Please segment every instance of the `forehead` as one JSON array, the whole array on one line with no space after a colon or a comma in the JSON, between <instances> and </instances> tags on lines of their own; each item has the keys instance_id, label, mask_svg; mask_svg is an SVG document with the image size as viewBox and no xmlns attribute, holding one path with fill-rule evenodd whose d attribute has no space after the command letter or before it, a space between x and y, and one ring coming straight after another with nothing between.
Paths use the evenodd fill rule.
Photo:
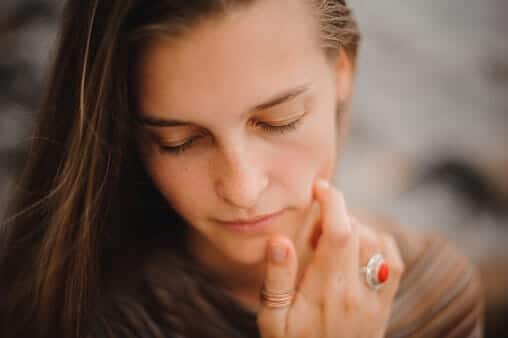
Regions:
<instances>
[{"instance_id":1,"label":"forehead","mask_svg":"<svg viewBox=\"0 0 508 338\"><path fill-rule=\"evenodd\" d=\"M137 68L138 100L143 111L164 116L165 113L183 114L187 117L194 114L210 114L214 116L229 112L237 112L289 87L309 82L316 73L314 67L319 61L324 62L324 54L319 47L318 31L312 10L306 1L284 0L260 0L247 7L235 9L224 15L207 19L176 40L158 40L150 44L141 55Z\"/></svg>"}]
</instances>

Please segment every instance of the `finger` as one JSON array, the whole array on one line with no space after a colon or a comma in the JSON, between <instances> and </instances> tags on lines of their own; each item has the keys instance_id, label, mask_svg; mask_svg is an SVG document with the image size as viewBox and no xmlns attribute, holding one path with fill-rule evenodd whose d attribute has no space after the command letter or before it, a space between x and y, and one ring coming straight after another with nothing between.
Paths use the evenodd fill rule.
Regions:
<instances>
[{"instance_id":1,"label":"finger","mask_svg":"<svg viewBox=\"0 0 508 338\"><path fill-rule=\"evenodd\" d=\"M341 195L337 192L328 184L321 180L318 180L315 186L314 195L320 206L320 222L322 229L322 233L316 248L316 253L306 270L301 284L299 288L299 296L305 298L306 302L314 305L321 306L323 302L324 289L330 284L329 280L338 280L344 278L344 275L349 274L347 266L352 263L347 261L358 253L353 254L355 244L352 245L352 231L345 207L344 201ZM354 257L354 261L358 261L357 257Z\"/></svg>"},{"instance_id":2,"label":"finger","mask_svg":"<svg viewBox=\"0 0 508 338\"><path fill-rule=\"evenodd\" d=\"M303 270L302 268L306 266L314 254L321 231L321 226L319 222L320 216L319 204L313 199L310 204L307 210L308 212L299 229L295 236L294 241L295 249L298 255L299 270Z\"/></svg>"},{"instance_id":3,"label":"finger","mask_svg":"<svg viewBox=\"0 0 508 338\"><path fill-rule=\"evenodd\" d=\"M389 268L390 264L390 260L387 256L387 252L384 233L368 226L355 219L352 222L358 231L359 243L359 252L360 250L359 260L361 264L361 268L365 268L373 257L378 254L381 254L388 265ZM370 289L370 287L366 279L365 272L361 271L362 285ZM387 286L387 280L381 288L386 290Z\"/></svg>"},{"instance_id":4,"label":"finger","mask_svg":"<svg viewBox=\"0 0 508 338\"><path fill-rule=\"evenodd\" d=\"M268 242L267 249L267 267L263 290L269 295L293 294L295 289L297 270L298 264L294 247L290 240L283 237L278 236L273 238ZM285 337L288 313L290 305L279 307L273 307L266 301L261 300L257 320L259 329L263 338L272 338Z\"/></svg>"},{"instance_id":5,"label":"finger","mask_svg":"<svg viewBox=\"0 0 508 338\"><path fill-rule=\"evenodd\" d=\"M385 233L381 234L383 246L384 247L383 252L384 255L389 267L389 277L384 286L385 290L381 295L383 301L391 301L395 295L398 289L400 282L401 278L405 268L403 260L402 260L398 246L394 238L388 234Z\"/></svg>"},{"instance_id":6,"label":"finger","mask_svg":"<svg viewBox=\"0 0 508 338\"><path fill-rule=\"evenodd\" d=\"M356 227L353 227L347 208L343 194L331 185L319 186L316 192L317 197L323 210L323 236L322 234L323 246L321 249L327 254L320 257L328 263L332 274L337 273L344 274L348 276L358 271L359 254L358 235Z\"/></svg>"},{"instance_id":7,"label":"finger","mask_svg":"<svg viewBox=\"0 0 508 338\"><path fill-rule=\"evenodd\" d=\"M306 243L309 248L314 252L316 248L322 232L321 222L319 221L320 213L319 204L315 201L313 201L312 215L313 215L311 219L314 221L306 237L307 239Z\"/></svg>"},{"instance_id":8,"label":"finger","mask_svg":"<svg viewBox=\"0 0 508 338\"><path fill-rule=\"evenodd\" d=\"M382 253L383 246L381 242L380 233L376 230L366 225L361 223L356 219L354 217L352 223L358 233L359 249L359 262L361 267L366 266L368 262L373 255L378 253Z\"/></svg>"}]
</instances>

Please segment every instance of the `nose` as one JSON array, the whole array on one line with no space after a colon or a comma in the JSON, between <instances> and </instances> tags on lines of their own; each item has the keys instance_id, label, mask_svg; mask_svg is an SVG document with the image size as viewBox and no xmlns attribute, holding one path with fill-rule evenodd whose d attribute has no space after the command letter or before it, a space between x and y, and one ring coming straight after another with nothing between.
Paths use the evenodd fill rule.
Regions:
<instances>
[{"instance_id":1,"label":"nose","mask_svg":"<svg viewBox=\"0 0 508 338\"><path fill-rule=\"evenodd\" d=\"M268 179L261 160L251 149L249 153L248 147L239 147L238 145L233 149L223 151L217 160L218 164L217 169L218 172L215 187L217 193L222 199L236 208L248 210L254 209L262 193L268 185Z\"/></svg>"}]
</instances>

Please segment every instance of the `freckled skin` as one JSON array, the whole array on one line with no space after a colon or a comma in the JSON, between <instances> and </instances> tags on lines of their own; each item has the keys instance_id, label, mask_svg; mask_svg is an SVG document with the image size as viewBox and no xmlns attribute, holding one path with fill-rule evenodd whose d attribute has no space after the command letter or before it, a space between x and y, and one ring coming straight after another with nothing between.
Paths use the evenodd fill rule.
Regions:
<instances>
[{"instance_id":1,"label":"freckled skin","mask_svg":"<svg viewBox=\"0 0 508 338\"><path fill-rule=\"evenodd\" d=\"M151 44L143 53L138 66L138 103L143 114L164 118L191 121L195 127L148 128L168 145L180 144L205 130L205 135L184 152L178 155L160 152L158 143L146 138L140 143L142 159L155 184L172 206L192 226L188 245L199 258L218 272L237 280L244 278L260 280L267 238L276 233L295 239L298 235L303 221L308 217L311 200L311 185L317 177L331 179L335 171L336 155L336 103L349 89L349 73L331 65L318 45L318 36L313 18L303 1L268 0L235 11L226 17L212 18L196 27L177 41L160 40ZM283 209L288 210L268 233L251 236L233 233L217 223L216 219L229 220L274 212ZM282 92L308 83L309 90L279 106L259 111L248 110ZM269 124L296 118L306 113L295 129L283 133L264 130L251 122L257 121Z\"/></svg>"}]
</instances>

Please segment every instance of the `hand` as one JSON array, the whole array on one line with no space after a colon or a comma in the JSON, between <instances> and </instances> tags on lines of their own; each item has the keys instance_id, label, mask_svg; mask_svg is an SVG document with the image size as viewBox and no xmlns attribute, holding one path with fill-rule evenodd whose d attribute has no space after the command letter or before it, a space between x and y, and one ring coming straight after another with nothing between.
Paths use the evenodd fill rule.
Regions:
<instances>
[{"instance_id":1,"label":"hand","mask_svg":"<svg viewBox=\"0 0 508 338\"><path fill-rule=\"evenodd\" d=\"M314 196L320 207L321 216L316 225L321 227L314 254L309 263L304 268L302 278L298 281L298 261L294 245L289 239L279 236L272 238L269 243L267 270L264 288L268 294L294 293L292 300L287 306L272 307L262 300L257 322L262 338L335 338L339 337L356 338L384 337L390 310L404 267L397 247L394 241L389 235L377 232L361 224L349 216L342 195L325 181L319 180L314 187ZM371 256L377 253L382 253L390 268L389 279L376 291L367 285L364 274L360 273L360 267L366 265Z\"/></svg>"}]
</instances>

